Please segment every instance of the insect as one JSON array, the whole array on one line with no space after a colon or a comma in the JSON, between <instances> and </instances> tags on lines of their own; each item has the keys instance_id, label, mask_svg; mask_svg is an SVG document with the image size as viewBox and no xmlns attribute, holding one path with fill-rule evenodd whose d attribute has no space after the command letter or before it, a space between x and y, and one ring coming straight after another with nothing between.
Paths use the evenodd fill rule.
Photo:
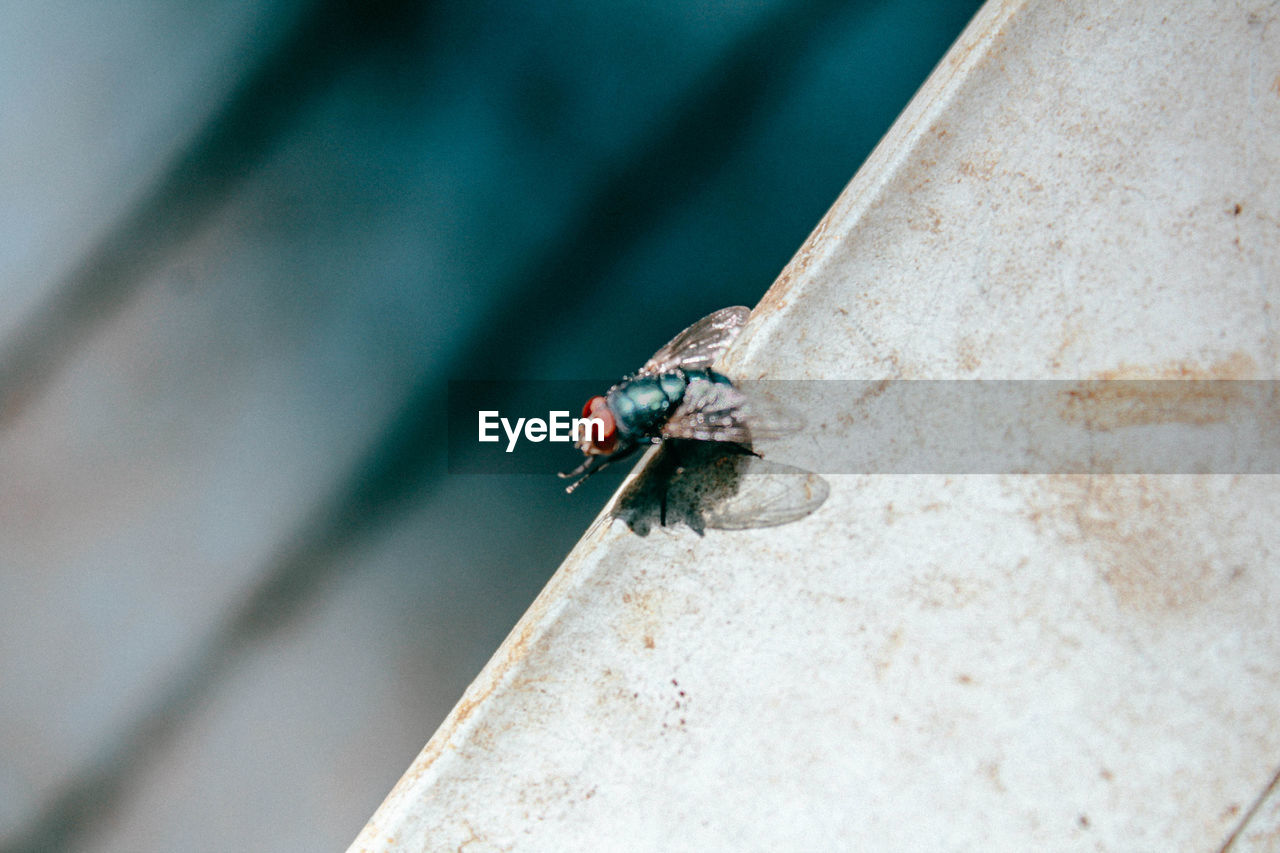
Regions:
<instances>
[{"instance_id":1,"label":"insect","mask_svg":"<svg viewBox=\"0 0 1280 853\"><path fill-rule=\"evenodd\" d=\"M741 305L718 310L688 327L655 353L636 373L623 378L602 394L589 399L583 409L583 417L601 420L604 431L590 430L575 444L588 458L574 470L560 473L561 478L578 478L565 489L571 493L590 476L644 446L670 439L728 442L749 450L752 436L787 431L797 427L777 418L770 425L756 415L748 397L725 376L709 368L740 332L751 310Z\"/></svg>"}]
</instances>

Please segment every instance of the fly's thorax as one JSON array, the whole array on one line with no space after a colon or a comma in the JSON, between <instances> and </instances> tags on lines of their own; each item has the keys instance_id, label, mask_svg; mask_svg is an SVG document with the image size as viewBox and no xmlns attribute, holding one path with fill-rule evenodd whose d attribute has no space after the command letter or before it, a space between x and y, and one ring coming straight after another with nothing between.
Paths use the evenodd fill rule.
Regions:
<instances>
[{"instance_id":1,"label":"fly's thorax","mask_svg":"<svg viewBox=\"0 0 1280 853\"><path fill-rule=\"evenodd\" d=\"M656 375L642 376L623 381L610 389L606 396L607 402L614 416L619 433L626 438L656 435L672 409L682 401L688 381L682 371Z\"/></svg>"}]
</instances>

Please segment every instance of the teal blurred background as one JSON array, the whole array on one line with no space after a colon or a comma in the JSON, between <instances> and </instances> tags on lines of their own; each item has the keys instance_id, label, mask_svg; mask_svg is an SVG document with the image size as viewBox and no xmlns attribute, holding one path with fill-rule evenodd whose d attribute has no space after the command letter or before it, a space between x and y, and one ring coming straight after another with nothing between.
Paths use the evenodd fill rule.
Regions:
<instances>
[{"instance_id":1,"label":"teal blurred background","mask_svg":"<svg viewBox=\"0 0 1280 853\"><path fill-rule=\"evenodd\" d=\"M593 479L569 499L554 476L449 476L445 471L444 400L449 379L566 379L625 374L688 323L725 304L754 305L978 7L972 0L541 3L70 0L50 4L0 3L0 614L0 850L319 850L344 849L596 513L628 466Z\"/></svg>"}]
</instances>

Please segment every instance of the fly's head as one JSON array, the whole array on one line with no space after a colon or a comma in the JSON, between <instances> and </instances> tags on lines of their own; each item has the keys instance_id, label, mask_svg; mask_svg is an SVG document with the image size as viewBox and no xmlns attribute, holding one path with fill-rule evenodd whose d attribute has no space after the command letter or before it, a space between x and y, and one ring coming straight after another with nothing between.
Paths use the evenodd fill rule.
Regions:
<instances>
[{"instance_id":1,"label":"fly's head","mask_svg":"<svg viewBox=\"0 0 1280 853\"><path fill-rule=\"evenodd\" d=\"M635 442L623 440L618 430L617 420L604 395L590 398L583 409L582 416L584 422L575 445L586 457L582 464L573 470L559 474L563 478L577 478L566 489L570 494L589 477L615 461L628 456L639 447Z\"/></svg>"},{"instance_id":2,"label":"fly's head","mask_svg":"<svg viewBox=\"0 0 1280 853\"><path fill-rule=\"evenodd\" d=\"M604 396L597 395L588 400L582 411L582 418L586 421L575 446L588 456L610 456L618 450L619 439L616 420Z\"/></svg>"}]
</instances>

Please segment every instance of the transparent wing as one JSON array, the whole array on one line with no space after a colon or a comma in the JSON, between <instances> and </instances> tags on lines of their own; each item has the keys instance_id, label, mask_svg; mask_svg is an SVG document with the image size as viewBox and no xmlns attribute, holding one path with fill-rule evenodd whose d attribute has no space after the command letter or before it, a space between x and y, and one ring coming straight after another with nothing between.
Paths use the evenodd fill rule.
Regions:
<instances>
[{"instance_id":1,"label":"transparent wing","mask_svg":"<svg viewBox=\"0 0 1280 853\"><path fill-rule=\"evenodd\" d=\"M799 417L777 405L753 397L730 385L705 381L696 381L689 384L681 403L670 416L662 431L663 437L728 442L750 445L753 438L777 437L803 429L803 422Z\"/></svg>"},{"instance_id":2,"label":"transparent wing","mask_svg":"<svg viewBox=\"0 0 1280 853\"><path fill-rule=\"evenodd\" d=\"M799 468L762 459L744 448L735 452L722 445L696 442L667 442L656 455L649 476L633 481L618 502L616 512L641 536L658 524L682 523L701 535L706 529L740 530L775 526L797 521L815 512L829 498L829 485L821 476Z\"/></svg>"},{"instance_id":3,"label":"transparent wing","mask_svg":"<svg viewBox=\"0 0 1280 853\"><path fill-rule=\"evenodd\" d=\"M769 527L789 523L808 516L824 503L829 495L829 485L820 475L802 469L749 456L736 460L740 468L735 492L708 507L704 514L704 524L709 528L732 530Z\"/></svg>"},{"instance_id":4,"label":"transparent wing","mask_svg":"<svg viewBox=\"0 0 1280 853\"><path fill-rule=\"evenodd\" d=\"M638 371L638 375L652 375L670 372L677 369L693 370L708 369L720 354L739 334L750 312L749 307L735 306L718 310L688 327L655 353Z\"/></svg>"}]
</instances>

